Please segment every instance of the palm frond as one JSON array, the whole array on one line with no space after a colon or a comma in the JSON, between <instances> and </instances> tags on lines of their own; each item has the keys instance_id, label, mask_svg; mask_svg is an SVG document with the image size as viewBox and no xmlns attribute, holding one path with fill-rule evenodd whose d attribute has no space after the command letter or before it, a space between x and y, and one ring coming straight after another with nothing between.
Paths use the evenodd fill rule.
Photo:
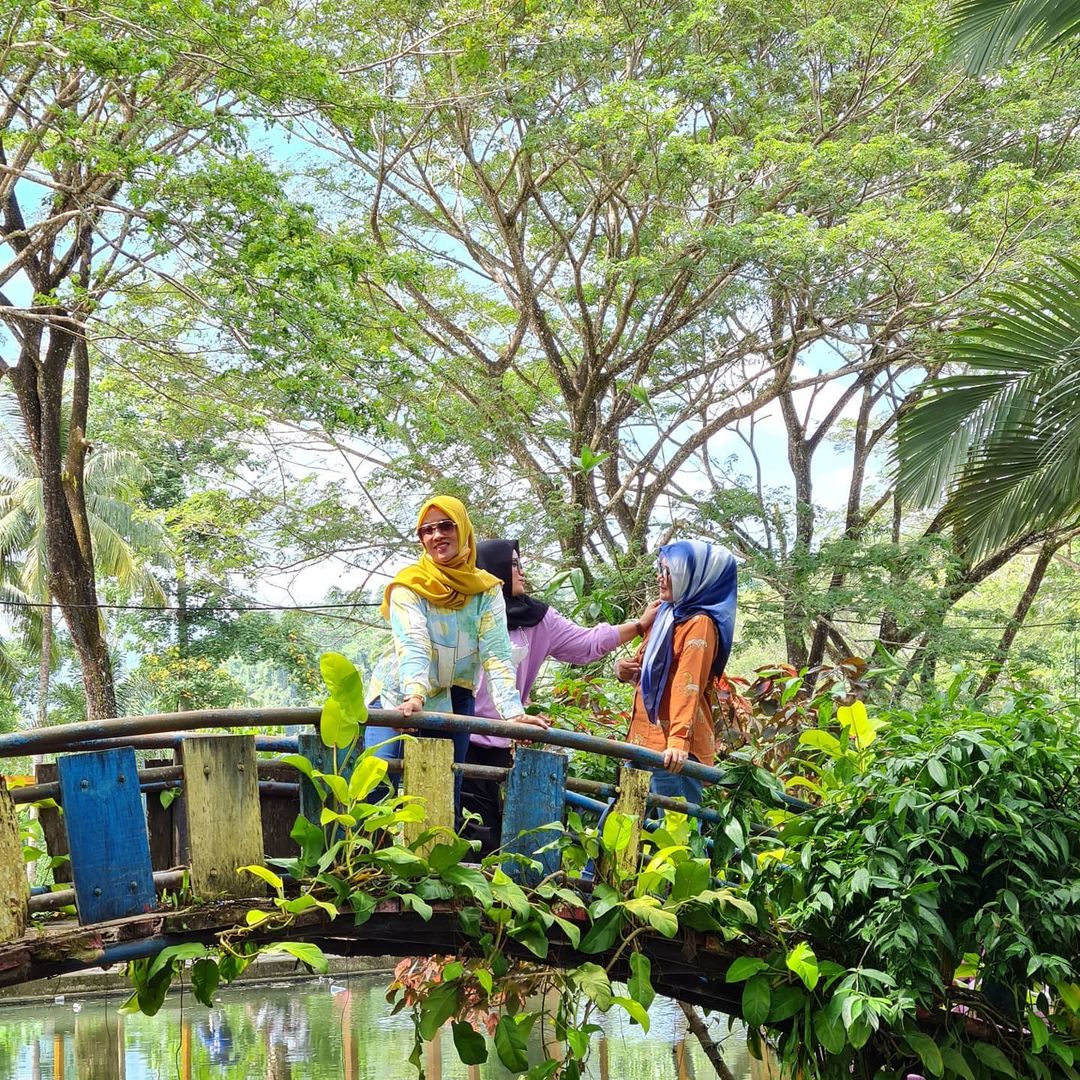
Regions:
<instances>
[{"instance_id":1,"label":"palm frond","mask_svg":"<svg viewBox=\"0 0 1080 1080\"><path fill-rule=\"evenodd\" d=\"M151 476L135 453L100 446L87 459L84 475L84 490L98 577L114 579L126 592L160 602L166 599L160 585L148 570L148 563L168 565L170 556L165 529L158 514L151 514L140 508L141 493ZM33 457L17 439L8 439L0 445L0 484L0 554L21 562L20 583L25 592L37 600L48 592L48 563L42 486ZM62 442L67 445L67 413L65 409Z\"/></svg>"},{"instance_id":2,"label":"palm frond","mask_svg":"<svg viewBox=\"0 0 1080 1080\"><path fill-rule=\"evenodd\" d=\"M17 685L23 674L22 668L13 656L4 642L0 640L0 686L9 690Z\"/></svg>"},{"instance_id":3,"label":"palm frond","mask_svg":"<svg viewBox=\"0 0 1080 1080\"><path fill-rule=\"evenodd\" d=\"M954 337L947 345L948 359L969 366L966 372L928 382L926 397L900 415L896 456L900 496L917 505L928 505L945 494L945 514L962 542L982 553L1022 533L1080 520L1080 311L1080 263L1062 258L1038 278L1027 278L993 294L988 317Z\"/></svg>"},{"instance_id":4,"label":"palm frond","mask_svg":"<svg viewBox=\"0 0 1080 1080\"><path fill-rule=\"evenodd\" d=\"M961 0L952 7L947 23L953 35L954 45L970 73L979 74L1006 62L1019 50L1038 52L1065 42L1080 34L1080 2L1076 0Z\"/></svg>"}]
</instances>

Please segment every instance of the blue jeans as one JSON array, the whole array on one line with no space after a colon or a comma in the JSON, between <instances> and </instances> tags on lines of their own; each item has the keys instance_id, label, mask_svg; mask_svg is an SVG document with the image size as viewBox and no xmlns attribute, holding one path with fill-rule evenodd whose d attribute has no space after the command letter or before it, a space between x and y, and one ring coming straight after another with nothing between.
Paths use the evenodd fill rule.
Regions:
<instances>
[{"instance_id":1,"label":"blue jeans","mask_svg":"<svg viewBox=\"0 0 1080 1080\"><path fill-rule=\"evenodd\" d=\"M652 769L651 793L671 798L684 798L688 803L700 805L703 789L703 782L693 779L681 773L675 773L662 769ZM689 760L694 761L698 760L691 755Z\"/></svg>"},{"instance_id":2,"label":"blue jeans","mask_svg":"<svg viewBox=\"0 0 1080 1080\"><path fill-rule=\"evenodd\" d=\"M426 738L445 738L453 741L453 757L456 764L464 763L468 754L470 742L470 733L456 733L433 731L425 731L421 734ZM472 692L459 687L451 687L452 711L458 715L474 715L475 699ZM397 729L381 726L367 725L364 734L364 748L368 749L399 734ZM403 742L398 740L376 750L375 756L387 761L404 757ZM455 814L460 815L462 773L454 772L454 794ZM381 699L375 699L369 704L369 708L382 708ZM397 789L396 782L388 776L387 780Z\"/></svg>"}]
</instances>

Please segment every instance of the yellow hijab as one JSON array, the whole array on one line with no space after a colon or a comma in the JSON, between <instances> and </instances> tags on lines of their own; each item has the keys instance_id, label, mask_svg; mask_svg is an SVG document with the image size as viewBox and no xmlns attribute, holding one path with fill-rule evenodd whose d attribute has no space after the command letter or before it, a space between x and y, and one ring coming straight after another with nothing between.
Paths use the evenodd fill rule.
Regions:
<instances>
[{"instance_id":1,"label":"yellow hijab","mask_svg":"<svg viewBox=\"0 0 1080 1080\"><path fill-rule=\"evenodd\" d=\"M425 502L418 515L418 529L429 509L436 507L456 524L459 547L458 555L448 564L437 564L425 551L418 561L400 571L386 588L380 612L384 618L389 618L389 599L391 590L397 585L403 585L437 606L459 611L466 604L468 597L502 585L502 581L490 573L476 568L476 543L473 528L465 507L461 501L451 496L437 496Z\"/></svg>"}]
</instances>

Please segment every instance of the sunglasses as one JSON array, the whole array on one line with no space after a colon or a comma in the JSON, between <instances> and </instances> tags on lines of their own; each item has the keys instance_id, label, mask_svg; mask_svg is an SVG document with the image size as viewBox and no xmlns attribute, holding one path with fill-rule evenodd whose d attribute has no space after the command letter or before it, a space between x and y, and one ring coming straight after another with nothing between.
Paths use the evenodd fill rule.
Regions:
<instances>
[{"instance_id":1,"label":"sunglasses","mask_svg":"<svg viewBox=\"0 0 1080 1080\"><path fill-rule=\"evenodd\" d=\"M431 523L419 526L417 533L420 539L424 540L439 534L446 535L450 535L456 532L457 528L456 524L450 519L445 519Z\"/></svg>"},{"instance_id":2,"label":"sunglasses","mask_svg":"<svg viewBox=\"0 0 1080 1080\"><path fill-rule=\"evenodd\" d=\"M657 573L660 578L671 580L671 572L670 567L664 564L660 564L657 568Z\"/></svg>"}]
</instances>

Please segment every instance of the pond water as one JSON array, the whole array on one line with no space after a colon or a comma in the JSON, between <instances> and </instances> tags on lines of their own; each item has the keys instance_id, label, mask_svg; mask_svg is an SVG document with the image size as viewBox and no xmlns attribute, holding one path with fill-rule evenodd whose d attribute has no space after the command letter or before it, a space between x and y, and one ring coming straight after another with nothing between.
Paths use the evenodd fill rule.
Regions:
<instances>
[{"instance_id":1,"label":"pond water","mask_svg":"<svg viewBox=\"0 0 1080 1080\"><path fill-rule=\"evenodd\" d=\"M0 1007L0 1077L16 1080L333 1080L406 1080L416 1074L407 1060L412 1050L412 1024L407 1012L392 1017L384 995L390 977L365 973L304 982L231 988L221 993L216 1008L208 1010L188 995L171 995L157 1017L123 1016L117 1010L127 995L63 1000ZM647 1035L617 1010L598 1020L604 1030L595 1036L588 1076L593 1080L684 1080L716 1076L676 1005L659 997L650 1009L651 1027ZM447 1030L438 1044L427 1048L427 1080L502 1080L511 1076L495 1059L471 1069L459 1063ZM736 1079L747 1080L752 1073L739 1025L729 1032L726 1018L709 1024L713 1037L724 1046L725 1059ZM529 1055L534 1062L543 1059L539 1029L534 1032Z\"/></svg>"}]
</instances>

